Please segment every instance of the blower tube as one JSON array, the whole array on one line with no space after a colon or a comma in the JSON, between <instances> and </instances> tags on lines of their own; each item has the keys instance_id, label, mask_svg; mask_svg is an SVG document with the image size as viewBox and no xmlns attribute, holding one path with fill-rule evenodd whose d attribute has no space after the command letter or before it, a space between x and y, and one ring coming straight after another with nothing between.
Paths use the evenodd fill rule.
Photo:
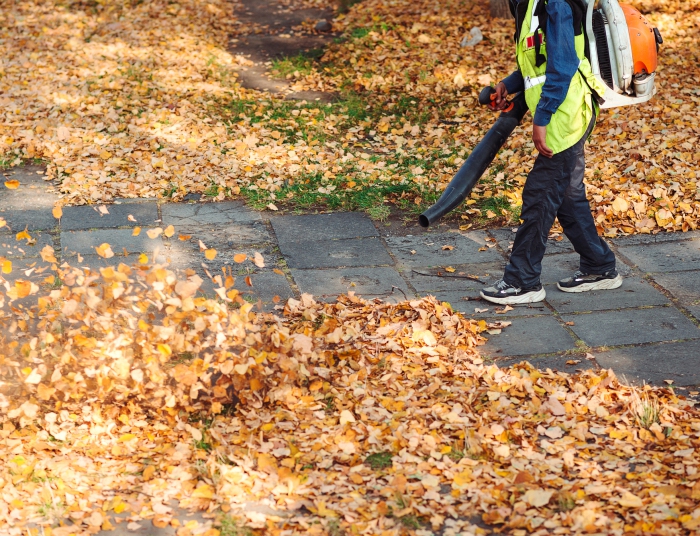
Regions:
<instances>
[{"instance_id":1,"label":"blower tube","mask_svg":"<svg viewBox=\"0 0 700 536\"><path fill-rule=\"evenodd\" d=\"M528 110L523 93L518 93L511 102L511 106L499 116L495 123L475 148L446 188L439 200L419 216L419 223L422 227L426 228L462 203L466 198L493 160L500 149ZM481 91L479 102L484 105L489 104L495 92L494 88L488 87Z\"/></svg>"}]
</instances>

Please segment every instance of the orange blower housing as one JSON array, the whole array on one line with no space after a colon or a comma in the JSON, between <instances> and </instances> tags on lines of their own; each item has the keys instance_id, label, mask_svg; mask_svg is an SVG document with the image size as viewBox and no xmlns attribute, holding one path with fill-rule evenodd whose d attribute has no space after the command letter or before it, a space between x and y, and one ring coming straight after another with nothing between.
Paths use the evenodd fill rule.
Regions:
<instances>
[{"instance_id":1,"label":"orange blower housing","mask_svg":"<svg viewBox=\"0 0 700 536\"><path fill-rule=\"evenodd\" d=\"M619 4L625 17L629 32L632 51L633 64L633 71L635 75L652 73L656 71L658 62L657 53L657 43L652 24L636 9L632 6L627 4Z\"/></svg>"}]
</instances>

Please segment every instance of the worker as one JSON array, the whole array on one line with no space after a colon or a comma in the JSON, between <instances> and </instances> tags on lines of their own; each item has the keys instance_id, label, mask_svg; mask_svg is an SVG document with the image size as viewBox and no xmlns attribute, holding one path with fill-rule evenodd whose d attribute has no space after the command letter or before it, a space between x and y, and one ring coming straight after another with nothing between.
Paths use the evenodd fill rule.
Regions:
<instances>
[{"instance_id":1,"label":"worker","mask_svg":"<svg viewBox=\"0 0 700 536\"><path fill-rule=\"evenodd\" d=\"M533 118L532 140L539 153L525 183L522 196L521 224L517 231L512 250L503 278L481 292L482 298L491 302L510 305L543 301L546 294L541 282L541 266L550 230L556 216L580 258L580 268L571 276L558 282L558 288L566 293L619 288L623 280L616 270L616 256L598 235L587 198L583 181L585 168L584 145L594 126L598 109L597 99L605 90L592 74L590 63L585 56L584 9L574 0L510 0L516 23L516 57L518 69L496 86L495 108L504 109L508 106L507 95L523 91Z\"/></svg>"}]
</instances>

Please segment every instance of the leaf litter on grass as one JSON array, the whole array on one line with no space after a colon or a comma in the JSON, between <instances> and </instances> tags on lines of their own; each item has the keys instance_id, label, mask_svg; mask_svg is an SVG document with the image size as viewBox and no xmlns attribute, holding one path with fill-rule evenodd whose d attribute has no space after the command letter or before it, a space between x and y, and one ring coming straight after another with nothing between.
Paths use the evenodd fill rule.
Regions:
<instances>
[{"instance_id":1,"label":"leaf litter on grass","mask_svg":"<svg viewBox=\"0 0 700 536\"><path fill-rule=\"evenodd\" d=\"M476 104L479 89L513 70L512 22L490 19L482 2L410 0L365 0L337 17L333 26L345 36L293 82L296 90L340 91L342 100L333 104L285 101L268 94L241 88L236 71L249 65L248 59L226 51L229 39L269 30L254 24L236 24L237 4L224 1L79 2L16 2L0 1L1 90L0 151L3 161L16 164L29 157L48 161L47 179L56 179L65 204L97 203L125 197L164 197L178 201L189 193L203 193L217 200L244 195L258 208L321 207L376 211L386 199L404 210L419 212L434 201L496 117ZM688 83L699 64L692 36L700 15L696 0L684 3L643 1L637 3L664 34L658 76L659 94L646 105L604 111L590 143L588 173L589 192L599 232L609 235L696 229L700 207L698 187L698 94ZM459 213L477 225L517 223L521 189L533 159L528 120L512 137ZM486 39L471 49L458 46L466 30L479 26Z\"/></svg>"},{"instance_id":2,"label":"leaf litter on grass","mask_svg":"<svg viewBox=\"0 0 700 536\"><path fill-rule=\"evenodd\" d=\"M502 324L466 319L432 297L392 304L345 294L335 303L319 303L306 294L271 313L258 313L232 289L235 279L216 277L216 300L198 293L203 280L191 271L179 277L165 265L108 266L95 271L60 265L48 251L33 275L45 278L40 285L21 279L2 283L0 318L0 531L7 534L88 535L126 521L128 529L175 526L178 535L261 534L485 534L484 524L501 532L540 534L560 533L659 534L691 533L700 528L698 453L700 446L700 415L691 403L668 388L625 386L606 370L568 374L521 364L504 369L484 362L478 352L485 331ZM181 526L172 507L204 512L204 521L189 520Z\"/></svg>"}]
</instances>

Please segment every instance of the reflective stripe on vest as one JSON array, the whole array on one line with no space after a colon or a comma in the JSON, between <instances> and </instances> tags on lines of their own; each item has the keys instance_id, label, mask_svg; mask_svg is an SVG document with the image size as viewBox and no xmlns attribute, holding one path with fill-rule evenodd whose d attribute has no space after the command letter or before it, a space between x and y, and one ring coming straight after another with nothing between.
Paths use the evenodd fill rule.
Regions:
<instances>
[{"instance_id":1,"label":"reflective stripe on vest","mask_svg":"<svg viewBox=\"0 0 700 536\"><path fill-rule=\"evenodd\" d=\"M525 91L536 86L544 84L546 80L546 75L542 75L534 78L528 77L524 77L524 83Z\"/></svg>"}]
</instances>

